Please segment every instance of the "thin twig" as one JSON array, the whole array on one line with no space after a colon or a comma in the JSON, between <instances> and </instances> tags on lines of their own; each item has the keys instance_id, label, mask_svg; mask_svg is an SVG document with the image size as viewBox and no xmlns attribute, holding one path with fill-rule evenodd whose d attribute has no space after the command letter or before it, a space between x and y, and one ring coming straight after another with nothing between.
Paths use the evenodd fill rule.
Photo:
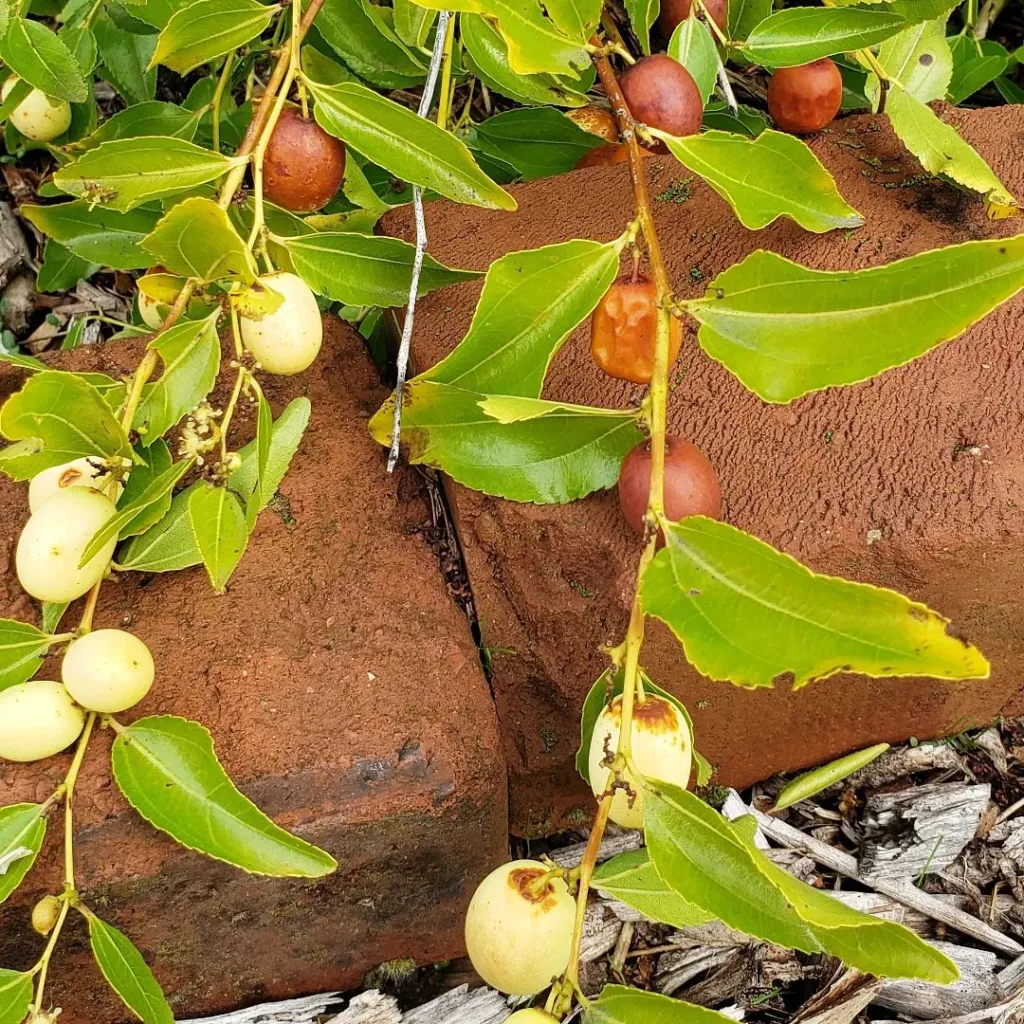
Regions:
<instances>
[{"instance_id":1,"label":"thin twig","mask_svg":"<svg viewBox=\"0 0 1024 1024\"><path fill-rule=\"evenodd\" d=\"M391 444L386 471L392 472L398 460L401 431L401 418L418 289L427 241L421 186L413 187L413 201L416 231L416 245L405 318L397 360L397 376L394 397L394 412ZM429 112L444 51L450 11L440 11L431 62L418 109L418 115L425 119Z\"/></svg>"}]
</instances>

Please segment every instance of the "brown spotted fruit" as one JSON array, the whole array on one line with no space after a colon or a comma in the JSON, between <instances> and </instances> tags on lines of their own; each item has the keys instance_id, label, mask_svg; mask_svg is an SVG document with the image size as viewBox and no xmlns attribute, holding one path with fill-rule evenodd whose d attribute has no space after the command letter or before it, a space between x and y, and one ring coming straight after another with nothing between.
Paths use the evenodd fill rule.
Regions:
<instances>
[{"instance_id":1,"label":"brown spotted fruit","mask_svg":"<svg viewBox=\"0 0 1024 1024\"><path fill-rule=\"evenodd\" d=\"M327 133L312 119L303 118L298 108L287 106L283 109L268 143L263 163L263 184L265 197L275 204L293 212L306 213L320 209L336 195L343 179L346 156L343 143Z\"/></svg>"},{"instance_id":2,"label":"brown spotted fruit","mask_svg":"<svg viewBox=\"0 0 1024 1024\"><path fill-rule=\"evenodd\" d=\"M835 117L841 106L843 90L842 76L836 64L826 57L807 64L776 70L769 81L767 96L769 111L777 127L789 133L801 135L813 133L827 126Z\"/></svg>"}]
</instances>

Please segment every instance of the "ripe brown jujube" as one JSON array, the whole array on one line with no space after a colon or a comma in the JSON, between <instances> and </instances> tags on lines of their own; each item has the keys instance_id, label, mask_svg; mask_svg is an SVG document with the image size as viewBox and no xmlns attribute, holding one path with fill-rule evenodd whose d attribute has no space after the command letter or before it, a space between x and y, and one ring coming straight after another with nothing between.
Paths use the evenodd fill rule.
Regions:
<instances>
[{"instance_id":1,"label":"ripe brown jujube","mask_svg":"<svg viewBox=\"0 0 1024 1024\"><path fill-rule=\"evenodd\" d=\"M704 453L693 444L677 436L667 435L666 442L664 481L664 508L666 517L673 522L690 515L703 515L718 519L721 513L721 493L717 472ZM650 442L642 442L628 453L621 466L618 484L619 503L624 517L633 529L642 537L650 484L651 458Z\"/></svg>"},{"instance_id":2,"label":"ripe brown jujube","mask_svg":"<svg viewBox=\"0 0 1024 1024\"><path fill-rule=\"evenodd\" d=\"M767 96L769 111L778 128L794 134L809 134L820 130L831 122L840 109L843 91L842 77L837 65L826 57L808 64L776 70L769 81Z\"/></svg>"},{"instance_id":3,"label":"ripe brown jujube","mask_svg":"<svg viewBox=\"0 0 1024 1024\"><path fill-rule=\"evenodd\" d=\"M284 107L266 148L263 169L265 197L277 205L294 212L312 212L323 207L335 196L341 184L345 166L345 148L341 141L328 134L313 119L304 119L296 107Z\"/></svg>"},{"instance_id":4,"label":"ripe brown jujube","mask_svg":"<svg viewBox=\"0 0 1024 1024\"><path fill-rule=\"evenodd\" d=\"M692 77L684 67L668 56L657 54L643 58L620 75L619 85L634 120L676 136L687 136L697 133L700 129L703 117L703 106L700 93Z\"/></svg>"},{"instance_id":5,"label":"ripe brown jujube","mask_svg":"<svg viewBox=\"0 0 1024 1024\"><path fill-rule=\"evenodd\" d=\"M677 26L688 18L693 4L693 0L661 0L661 7L658 19L658 26L666 41L670 39ZM704 0L704 5L711 17L720 29L725 33L727 24L727 0Z\"/></svg>"}]
</instances>

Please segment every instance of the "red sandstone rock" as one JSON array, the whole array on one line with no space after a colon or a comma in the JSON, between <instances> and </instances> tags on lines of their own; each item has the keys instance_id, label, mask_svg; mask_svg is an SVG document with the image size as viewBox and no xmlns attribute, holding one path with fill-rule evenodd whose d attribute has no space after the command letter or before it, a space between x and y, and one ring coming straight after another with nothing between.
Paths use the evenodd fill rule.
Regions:
<instances>
[{"instance_id":1,"label":"red sandstone rock","mask_svg":"<svg viewBox=\"0 0 1024 1024\"><path fill-rule=\"evenodd\" d=\"M340 862L339 872L320 881L259 879L184 850L140 820L110 781L107 735L93 742L76 796L77 859L82 895L97 912L127 932L143 953L182 1018L262 1000L353 986L377 963L403 956L431 963L463 951L462 916L476 882L507 855L506 785L492 704L465 618L446 593L436 558L419 531L430 520L414 474L385 475L382 451L367 435L366 421L385 395L354 331L328 320L323 351L313 370L297 378L268 377L264 385L276 413L296 394L309 394L314 412L300 451L223 597L214 596L202 568L149 577L133 574L104 586L96 624L131 627L154 651L158 678L146 701L123 717L168 712L197 718L211 729L222 761L244 791L283 825L329 850ZM131 1017L108 991L91 960L82 922L74 915L51 974L62 1024L119 1024ZM51 830L45 858L0 914L0 966L24 969L36 961L43 940L30 929L29 912L39 895L59 889L59 828ZM0 804L44 798L61 781L69 759L65 755L37 765L0 764ZM134 365L138 345L79 349L56 360L60 366L119 374ZM7 564L27 510L24 485L0 482L0 539ZM18 589L12 568L0 584L1 614L35 618L33 603ZM20 373L0 367L0 399L20 384Z\"/></svg>"},{"instance_id":2,"label":"red sandstone rock","mask_svg":"<svg viewBox=\"0 0 1024 1024\"><path fill-rule=\"evenodd\" d=\"M720 767L720 780L741 785L782 770L798 769L871 743L955 732L1004 712L1024 712L1024 617L1024 489L1022 324L1024 301L1020 296L960 338L912 364L859 386L808 396L786 407L765 405L701 352L691 330L677 365L668 428L701 446L721 474L725 518L823 571L896 588L942 611L992 658L992 679L962 684L840 676L800 690L746 691L696 675L665 628L653 623L643 659L653 678L685 699L695 719L697 746ZM562 507L538 507L495 500L450 486L485 644L510 653L494 657L492 679L511 775L513 827L521 833L548 832L569 809L588 815L593 804L572 769L582 699L604 664L598 645L622 639L639 543L620 515L613 491ZM987 222L980 200L938 180L926 179L882 118L863 116L839 121L812 143L846 197L868 220L861 231L815 236L784 220L759 233L742 228L721 198L669 157L646 162L654 197L679 178L692 179L692 198L682 204L657 200L655 212L673 279L686 297L700 294L705 282L758 247L771 249L810 265L833 269L874 266L944 244L1017 233L1017 222ZM496 213L438 203L427 206L433 256L478 270L503 253L579 237L611 239L633 215L628 168L610 166L517 187L518 213ZM1024 194L1024 165L1019 158L1024 106L944 112L1018 195ZM555 360L544 397L623 408L642 391L602 375L590 359L586 324L564 346ZM480 285L468 282L420 300L414 354L421 370L451 351L469 324ZM410 236L409 216L397 210L385 222L392 233Z\"/></svg>"}]
</instances>

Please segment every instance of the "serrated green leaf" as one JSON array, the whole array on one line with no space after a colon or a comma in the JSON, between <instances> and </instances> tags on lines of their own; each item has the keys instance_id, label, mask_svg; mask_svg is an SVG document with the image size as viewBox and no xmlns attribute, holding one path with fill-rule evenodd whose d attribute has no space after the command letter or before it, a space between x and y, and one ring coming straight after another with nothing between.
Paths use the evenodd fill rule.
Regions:
<instances>
[{"instance_id":1,"label":"serrated green leaf","mask_svg":"<svg viewBox=\"0 0 1024 1024\"><path fill-rule=\"evenodd\" d=\"M899 83L905 91L925 103L940 99L945 95L952 75L953 61L949 45L945 37L945 19L922 22L903 30L883 43L879 49L878 61L891 80ZM877 77L869 76L867 94L873 103L877 104L879 88Z\"/></svg>"},{"instance_id":2,"label":"serrated green leaf","mask_svg":"<svg viewBox=\"0 0 1024 1024\"><path fill-rule=\"evenodd\" d=\"M578 240L508 254L490 264L469 332L453 352L419 378L469 391L496 392L539 398L550 361L575 327L591 313L616 278L625 235L608 243Z\"/></svg>"},{"instance_id":3,"label":"serrated green leaf","mask_svg":"<svg viewBox=\"0 0 1024 1024\"><path fill-rule=\"evenodd\" d=\"M959 184L984 196L990 208L1001 209L1011 214L1019 208L1017 202L981 157L952 127L941 120L927 105L896 86L889 91L886 106L886 113L896 134L927 171L933 174L946 176Z\"/></svg>"},{"instance_id":4,"label":"serrated green leaf","mask_svg":"<svg viewBox=\"0 0 1024 1024\"><path fill-rule=\"evenodd\" d=\"M706 105L714 89L717 77L718 57L715 42L706 24L697 18L695 4L690 11L690 15L676 26L668 45L668 55L687 69L697 86L702 98L702 103Z\"/></svg>"},{"instance_id":5,"label":"serrated green leaf","mask_svg":"<svg viewBox=\"0 0 1024 1024\"><path fill-rule=\"evenodd\" d=\"M945 97L952 104L959 105L1005 72L1012 59L1005 47L993 40L977 40L968 33L953 37L950 44L953 63L952 74Z\"/></svg>"},{"instance_id":6,"label":"serrated green leaf","mask_svg":"<svg viewBox=\"0 0 1024 1024\"><path fill-rule=\"evenodd\" d=\"M44 632L49 633L55 633L68 606L68 603L41 602L41 627Z\"/></svg>"},{"instance_id":7,"label":"serrated green leaf","mask_svg":"<svg viewBox=\"0 0 1024 1024\"><path fill-rule=\"evenodd\" d=\"M207 396L215 383L220 364L221 349L216 325L220 310L216 310L203 320L180 323L154 338L149 347L159 352L164 367L162 375L145 393L135 417L134 427L141 435L142 443L148 445L164 434Z\"/></svg>"},{"instance_id":8,"label":"serrated green leaf","mask_svg":"<svg viewBox=\"0 0 1024 1024\"><path fill-rule=\"evenodd\" d=\"M234 276L248 285L257 277L257 267L250 251L219 204L205 197L191 197L172 207L141 244L168 271L186 277L193 277L205 282Z\"/></svg>"},{"instance_id":9,"label":"serrated green leaf","mask_svg":"<svg viewBox=\"0 0 1024 1024\"><path fill-rule=\"evenodd\" d=\"M322 127L389 171L414 184L433 189L448 198L472 205L501 209L516 209L515 200L482 172L464 144L429 120L357 83L343 83L327 87L311 81L309 85L315 101L314 114Z\"/></svg>"},{"instance_id":10,"label":"serrated green leaf","mask_svg":"<svg viewBox=\"0 0 1024 1024\"><path fill-rule=\"evenodd\" d=\"M257 874L292 877L320 877L336 869L336 861L326 853L280 828L236 789L217 759L210 734L202 725L169 715L144 718L119 731L112 750L113 777L130 803L150 823L190 849Z\"/></svg>"},{"instance_id":11,"label":"serrated green leaf","mask_svg":"<svg viewBox=\"0 0 1024 1024\"><path fill-rule=\"evenodd\" d=\"M246 515L238 496L228 488L203 483L190 497L189 511L197 545L213 586L218 593L222 591L241 558L248 543L248 532Z\"/></svg>"},{"instance_id":12,"label":"serrated green leaf","mask_svg":"<svg viewBox=\"0 0 1024 1024\"><path fill-rule=\"evenodd\" d=\"M78 152L95 148L102 143L122 138L132 138L148 136L162 136L180 138L191 142L201 119L197 113L172 103L154 100L135 104L115 114L98 127L93 133L70 148Z\"/></svg>"},{"instance_id":13,"label":"serrated green leaf","mask_svg":"<svg viewBox=\"0 0 1024 1024\"><path fill-rule=\"evenodd\" d=\"M288 253L296 271L315 292L332 300L358 306L404 306L408 299L415 247L399 239L346 232L320 232L289 239L280 239L279 243ZM439 287L480 276L477 272L448 268L426 254L418 291L421 296Z\"/></svg>"},{"instance_id":14,"label":"serrated green leaf","mask_svg":"<svg viewBox=\"0 0 1024 1024\"><path fill-rule=\"evenodd\" d=\"M27 623L11 619L0 619L0 691L31 679L42 663L44 655L51 645L52 641L50 636ZM2 892L3 880L0 876L0 892ZM5 851L0 846L0 859Z\"/></svg>"},{"instance_id":15,"label":"serrated green leaf","mask_svg":"<svg viewBox=\"0 0 1024 1024\"><path fill-rule=\"evenodd\" d=\"M908 26L903 18L887 9L871 8L794 7L775 12L755 27L739 48L745 58L768 67L789 67L880 43Z\"/></svg>"},{"instance_id":16,"label":"serrated green leaf","mask_svg":"<svg viewBox=\"0 0 1024 1024\"><path fill-rule=\"evenodd\" d=\"M652 920L680 928L684 928L707 923L715 918L668 887L658 874L645 849L621 853L597 868L592 879L593 887L625 903Z\"/></svg>"},{"instance_id":17,"label":"serrated green leaf","mask_svg":"<svg viewBox=\"0 0 1024 1024\"><path fill-rule=\"evenodd\" d=\"M881 743L847 755L799 776L787 784L776 799L773 810L778 811L810 798L844 779L872 762L889 748L889 743Z\"/></svg>"},{"instance_id":18,"label":"serrated green leaf","mask_svg":"<svg viewBox=\"0 0 1024 1024\"><path fill-rule=\"evenodd\" d=\"M79 103L86 101L90 94L88 83L69 48L51 29L39 22L20 17L14 17L0 40L0 60L22 79L51 97Z\"/></svg>"},{"instance_id":19,"label":"serrated green leaf","mask_svg":"<svg viewBox=\"0 0 1024 1024\"><path fill-rule=\"evenodd\" d=\"M969 242L916 255L887 265L852 272L812 270L760 249L713 279L704 296L689 308L701 324L699 339L702 348L766 401L783 403L826 387L858 383L913 359L952 338L1024 288L1024 236Z\"/></svg>"},{"instance_id":20,"label":"serrated green leaf","mask_svg":"<svg viewBox=\"0 0 1024 1024\"><path fill-rule=\"evenodd\" d=\"M45 837L46 821L41 804L21 803L0 808L0 883L0 903L4 902L21 883L35 861ZM4 1021L3 972L0 972L0 1021ZM4 682L0 687L1 690L8 684ZM21 856L18 851L27 851Z\"/></svg>"},{"instance_id":21,"label":"serrated green leaf","mask_svg":"<svg viewBox=\"0 0 1024 1024\"><path fill-rule=\"evenodd\" d=\"M601 0L546 0L544 6L547 13L558 29L570 38L584 41L589 39L600 20L602 4Z\"/></svg>"},{"instance_id":22,"label":"serrated green leaf","mask_svg":"<svg viewBox=\"0 0 1024 1024\"><path fill-rule=\"evenodd\" d=\"M136 463L127 479L117 504L120 510L137 502L157 477L171 468L173 464L173 457L166 441L161 438L151 444L148 449L139 444L135 446ZM122 538L133 536L143 532L162 518L170 508L171 497L169 493L163 498L158 500L144 509L118 530Z\"/></svg>"},{"instance_id":23,"label":"serrated green leaf","mask_svg":"<svg viewBox=\"0 0 1024 1024\"><path fill-rule=\"evenodd\" d=\"M576 74L587 68L590 62L584 46L585 37L572 38L564 34L545 16L539 0L483 0L481 13L496 18L500 32L507 44L509 64L518 74L548 73L557 75Z\"/></svg>"},{"instance_id":24,"label":"serrated green leaf","mask_svg":"<svg viewBox=\"0 0 1024 1024\"><path fill-rule=\"evenodd\" d=\"M789 217L805 229L821 233L838 228L853 228L863 225L863 217L843 200L832 176L805 143L791 135L768 129L753 139L714 130L681 139L652 128L652 134L662 140L677 159L690 170L700 175L733 209L742 224L749 229L762 229L782 216Z\"/></svg>"},{"instance_id":25,"label":"serrated green leaf","mask_svg":"<svg viewBox=\"0 0 1024 1024\"><path fill-rule=\"evenodd\" d=\"M63 292L73 288L81 280L88 278L101 269L100 265L83 259L54 239L50 238L46 242L44 249L44 258L36 278L36 289L41 292ZM83 319L75 323L84 323Z\"/></svg>"},{"instance_id":26,"label":"serrated green leaf","mask_svg":"<svg viewBox=\"0 0 1024 1024\"><path fill-rule=\"evenodd\" d=\"M137 209L125 214L101 207L92 208L85 200L74 200L69 202L44 206L23 205L19 212L42 232L68 248L79 257L92 263L123 270L147 268L153 264L153 259L139 244L159 220L159 213L148 209Z\"/></svg>"},{"instance_id":27,"label":"serrated green leaf","mask_svg":"<svg viewBox=\"0 0 1024 1024\"><path fill-rule=\"evenodd\" d=\"M538 399L476 393L418 378L408 384L403 410L402 435L410 462L433 465L468 487L512 500L542 504L567 502L615 484L621 462L628 451L642 440L634 411L621 412L542 401ZM371 433L380 444L390 445L393 399L389 399L370 422Z\"/></svg>"},{"instance_id":28,"label":"serrated green leaf","mask_svg":"<svg viewBox=\"0 0 1024 1024\"><path fill-rule=\"evenodd\" d=\"M273 496L272 482L268 477L272 447L273 431L273 418L271 408L261 390L258 396L257 426L255 439L256 449L257 482L246 504L246 521L247 529L251 530L260 509L264 507Z\"/></svg>"},{"instance_id":29,"label":"serrated green leaf","mask_svg":"<svg viewBox=\"0 0 1024 1024\"><path fill-rule=\"evenodd\" d=\"M142 956L125 935L90 912L88 916L90 941L95 959L109 985L131 1011L146 1024L174 1024L174 1016L160 987Z\"/></svg>"},{"instance_id":30,"label":"serrated green leaf","mask_svg":"<svg viewBox=\"0 0 1024 1024\"><path fill-rule=\"evenodd\" d=\"M0 968L0 1024L22 1024L29 1011L33 995L33 975L29 973L22 973Z\"/></svg>"},{"instance_id":31,"label":"serrated green leaf","mask_svg":"<svg viewBox=\"0 0 1024 1024\"><path fill-rule=\"evenodd\" d=\"M460 16L461 39L476 71L489 88L502 95L525 104L550 104L574 108L586 105L588 99L582 92L568 88L560 79L549 75L519 75L509 64L507 44L497 29L480 15L465 13Z\"/></svg>"},{"instance_id":32,"label":"serrated green leaf","mask_svg":"<svg viewBox=\"0 0 1024 1024\"><path fill-rule=\"evenodd\" d=\"M54 182L64 191L100 205L126 212L150 200L184 192L220 176L244 161L242 157L226 157L177 138L156 136L112 140L90 150L54 174Z\"/></svg>"},{"instance_id":33,"label":"serrated green leaf","mask_svg":"<svg viewBox=\"0 0 1024 1024\"><path fill-rule=\"evenodd\" d=\"M713 1010L678 1000L662 994L619 985L606 985L597 1000L588 1004L583 1017L585 1024L727 1024L732 1018Z\"/></svg>"},{"instance_id":34,"label":"serrated green leaf","mask_svg":"<svg viewBox=\"0 0 1024 1024\"><path fill-rule=\"evenodd\" d=\"M102 73L130 105L154 100L156 87L156 69L146 70L156 46L156 37L152 35L141 35L123 30L110 18L108 11L115 9L108 2L106 10L102 10L93 27L102 63ZM154 4L154 0L149 1L134 8L140 14L147 13Z\"/></svg>"},{"instance_id":35,"label":"serrated green leaf","mask_svg":"<svg viewBox=\"0 0 1024 1024\"><path fill-rule=\"evenodd\" d=\"M126 435L101 393L90 383L79 375L60 371L45 370L35 374L0 408L0 433L9 441L42 441L41 451L13 451L14 446L0 450L0 470L13 479L25 481L44 469L85 456L105 458L126 454L128 448Z\"/></svg>"},{"instance_id":36,"label":"serrated green leaf","mask_svg":"<svg viewBox=\"0 0 1024 1024\"><path fill-rule=\"evenodd\" d=\"M947 632L948 620L925 606L890 590L815 573L787 555L732 526L697 515L664 527L667 544L656 556L643 577L642 598L645 612L664 621L682 642L688 659L704 676L748 687L769 687L782 676L791 678L794 688L846 671L876 677L927 676L942 679L987 678L990 665L978 649Z\"/></svg>"},{"instance_id":37,"label":"serrated green leaf","mask_svg":"<svg viewBox=\"0 0 1024 1024\"><path fill-rule=\"evenodd\" d=\"M1013 104L1024 104L1024 89L1012 79L1004 74L995 80L994 85L1006 103Z\"/></svg>"},{"instance_id":38,"label":"serrated green leaf","mask_svg":"<svg viewBox=\"0 0 1024 1024\"><path fill-rule=\"evenodd\" d=\"M625 9L631 26L640 43L642 51L646 55L651 54L650 37L650 30L659 16L660 10L660 0L625 0Z\"/></svg>"},{"instance_id":39,"label":"serrated green leaf","mask_svg":"<svg viewBox=\"0 0 1024 1024\"><path fill-rule=\"evenodd\" d=\"M181 74L185 74L242 46L261 35L279 11L280 7L261 3L256 0L197 0L173 14L165 27L160 33L150 67L161 64Z\"/></svg>"},{"instance_id":40,"label":"serrated green leaf","mask_svg":"<svg viewBox=\"0 0 1024 1024\"><path fill-rule=\"evenodd\" d=\"M89 27L83 23L72 24L67 23L58 31L58 38L67 46L80 70L85 75L91 74L97 62L98 52L95 36Z\"/></svg>"}]
</instances>

